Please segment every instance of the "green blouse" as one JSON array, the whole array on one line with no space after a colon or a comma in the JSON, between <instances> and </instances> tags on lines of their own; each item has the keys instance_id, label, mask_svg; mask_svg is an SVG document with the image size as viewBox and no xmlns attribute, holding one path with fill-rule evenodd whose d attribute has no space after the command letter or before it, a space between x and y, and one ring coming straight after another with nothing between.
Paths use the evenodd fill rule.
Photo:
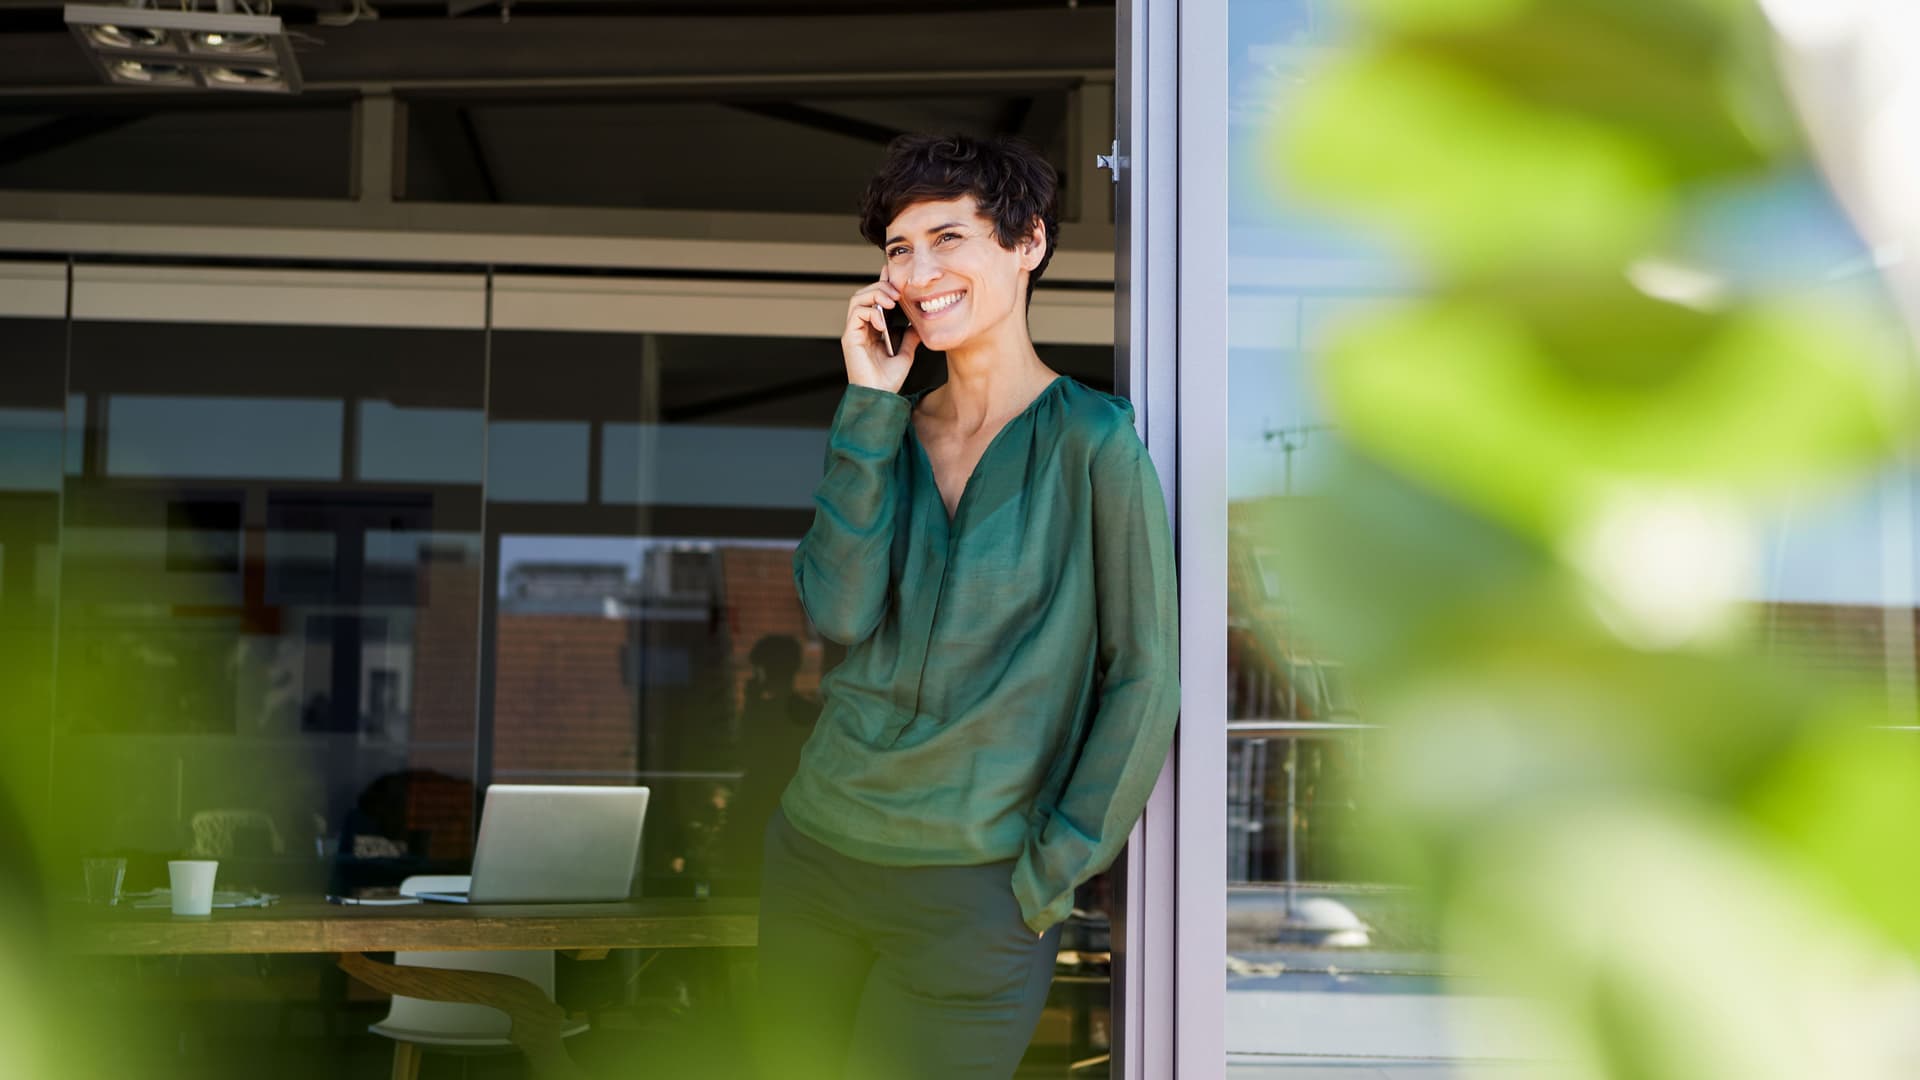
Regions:
<instances>
[{"instance_id":1,"label":"green blouse","mask_svg":"<svg viewBox=\"0 0 1920 1080\"><path fill-rule=\"evenodd\" d=\"M824 708L781 805L795 828L848 856L883 865L974 865L1014 859L1011 883L1027 925L1038 933L1069 916L1076 886L1109 866L1141 812L1168 753L1178 709L1178 624L1172 539L1157 473L1135 431L1131 404L1061 376L1006 425L984 450L950 521L909 415L919 399L850 384L834 417L814 521L794 557L800 601L821 634L851 646L844 662L823 678Z\"/></svg>"}]
</instances>

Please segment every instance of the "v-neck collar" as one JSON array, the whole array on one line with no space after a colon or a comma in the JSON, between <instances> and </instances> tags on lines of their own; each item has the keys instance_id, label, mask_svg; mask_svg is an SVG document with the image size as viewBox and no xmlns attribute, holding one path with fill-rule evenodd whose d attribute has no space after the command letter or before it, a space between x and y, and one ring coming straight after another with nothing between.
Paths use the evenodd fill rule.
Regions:
<instances>
[{"instance_id":1,"label":"v-neck collar","mask_svg":"<svg viewBox=\"0 0 1920 1080\"><path fill-rule=\"evenodd\" d=\"M1063 374L1056 376L1019 412L1007 420L989 441L964 482L952 514L948 514L930 458L919 438L913 414L922 398L937 387L929 387L906 396L909 403L909 416L906 429L933 490L934 497L941 510L941 515L950 533L959 520L969 494L974 488L974 481L1001 439L1013 425L1029 416L1038 404L1071 378Z\"/></svg>"}]
</instances>

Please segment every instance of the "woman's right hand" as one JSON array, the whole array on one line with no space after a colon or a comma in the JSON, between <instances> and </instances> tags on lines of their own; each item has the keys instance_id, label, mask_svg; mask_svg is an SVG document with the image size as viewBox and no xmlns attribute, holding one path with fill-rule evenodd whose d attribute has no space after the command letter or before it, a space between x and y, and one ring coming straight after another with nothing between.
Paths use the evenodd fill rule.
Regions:
<instances>
[{"instance_id":1,"label":"woman's right hand","mask_svg":"<svg viewBox=\"0 0 1920 1080\"><path fill-rule=\"evenodd\" d=\"M904 383L920 341L917 331L909 327L897 343L894 355L887 354L884 308L893 308L902 302L899 291L883 277L856 292L850 299L846 323L841 342L849 383L896 394Z\"/></svg>"}]
</instances>

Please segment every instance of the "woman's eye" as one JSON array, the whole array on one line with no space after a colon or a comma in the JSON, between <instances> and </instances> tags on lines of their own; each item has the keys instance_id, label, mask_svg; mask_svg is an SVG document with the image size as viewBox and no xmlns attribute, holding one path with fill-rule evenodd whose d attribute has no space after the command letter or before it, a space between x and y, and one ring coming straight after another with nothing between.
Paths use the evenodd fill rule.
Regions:
<instances>
[{"instance_id":1,"label":"woman's eye","mask_svg":"<svg viewBox=\"0 0 1920 1080\"><path fill-rule=\"evenodd\" d=\"M941 236L938 242L943 243L949 240L956 240L960 239L959 234L949 233Z\"/></svg>"},{"instance_id":2,"label":"woman's eye","mask_svg":"<svg viewBox=\"0 0 1920 1080\"><path fill-rule=\"evenodd\" d=\"M904 247L896 247L888 251L887 254L889 258L897 257L903 254L908 250Z\"/></svg>"}]
</instances>

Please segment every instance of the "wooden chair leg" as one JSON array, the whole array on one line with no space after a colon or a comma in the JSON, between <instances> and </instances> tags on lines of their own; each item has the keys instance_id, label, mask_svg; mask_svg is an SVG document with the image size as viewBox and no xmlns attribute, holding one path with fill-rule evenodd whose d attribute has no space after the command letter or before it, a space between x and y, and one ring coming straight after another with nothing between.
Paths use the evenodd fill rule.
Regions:
<instances>
[{"instance_id":1,"label":"wooden chair leg","mask_svg":"<svg viewBox=\"0 0 1920 1080\"><path fill-rule=\"evenodd\" d=\"M388 992L435 1000L487 1005L505 1012L511 1020L510 1039L527 1057L538 1080L585 1080L584 1075L567 1054L561 1037L571 1018L538 987L523 979L498 973L392 965L375 961L361 954L341 954L337 965L366 984Z\"/></svg>"},{"instance_id":2,"label":"wooden chair leg","mask_svg":"<svg viewBox=\"0 0 1920 1080\"><path fill-rule=\"evenodd\" d=\"M423 1053L418 1045L403 1041L396 1041L394 1045L394 1053L391 1076L392 1080L417 1080Z\"/></svg>"}]
</instances>

